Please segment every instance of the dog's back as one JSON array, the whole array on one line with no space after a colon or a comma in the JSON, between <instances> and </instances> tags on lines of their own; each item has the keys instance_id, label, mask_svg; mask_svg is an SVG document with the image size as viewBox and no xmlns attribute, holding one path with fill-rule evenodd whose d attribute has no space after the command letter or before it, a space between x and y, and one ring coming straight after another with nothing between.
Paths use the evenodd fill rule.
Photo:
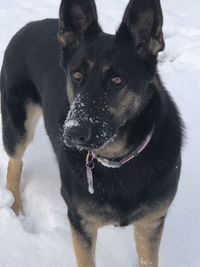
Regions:
<instances>
[{"instance_id":1,"label":"dog's back","mask_svg":"<svg viewBox=\"0 0 200 267\"><path fill-rule=\"evenodd\" d=\"M58 92L63 92L62 87L66 77L60 67L60 49L57 40L58 20L54 19L48 19L42 21L34 22L27 25L16 34L12 39L6 50L2 67L0 80L1 98L1 104L3 124L3 137L5 149L10 156L15 154L17 149L21 151L19 157L21 157L27 144L23 144L23 148L18 149L16 146L20 141L26 139L25 135L30 135L29 139L33 134L33 129L30 129L31 133L27 134L24 121L27 115L27 110L30 109L31 117L35 117L34 113L38 114L38 108L41 107L43 95L48 95L49 91L59 99Z\"/></svg>"}]
</instances>

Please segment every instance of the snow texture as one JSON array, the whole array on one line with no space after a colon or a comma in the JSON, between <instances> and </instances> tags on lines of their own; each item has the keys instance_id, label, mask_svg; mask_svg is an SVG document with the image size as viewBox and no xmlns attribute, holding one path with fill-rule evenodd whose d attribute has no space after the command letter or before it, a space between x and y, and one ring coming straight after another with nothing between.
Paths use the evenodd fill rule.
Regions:
<instances>
[{"instance_id":1,"label":"snow texture","mask_svg":"<svg viewBox=\"0 0 200 267\"><path fill-rule=\"evenodd\" d=\"M172 266L179 267L200 267L200 232L199 228L200 222L200 196L199 192L200 184L199 156L200 144L200 127L199 123L200 105L200 20L199 14L200 6L199 0L162 0L165 21L164 30L166 49L160 56L159 71L166 86L176 100L186 124L187 130L187 138L185 147L183 151L183 168L178 193L167 218L160 253L160 267L167 267ZM72 246L66 206L60 195L60 184L58 168L47 136L41 119L38 125L34 141L28 149L24 158L24 167L21 188L25 216L16 217L10 209L13 202L13 197L5 188L7 157L3 149L1 141L0 146L0 266L5 267L75 267L76 263ZM51 0L19 0L0 0L0 64L1 66L4 51L13 34L28 22L48 17L57 17L59 1ZM121 229L110 226L104 228L99 231L97 250L97 267L124 266L128 267L137 266L137 259L133 240L132 227ZM100 23L107 32L114 32L121 19L127 0L97 0Z\"/></svg>"}]
</instances>

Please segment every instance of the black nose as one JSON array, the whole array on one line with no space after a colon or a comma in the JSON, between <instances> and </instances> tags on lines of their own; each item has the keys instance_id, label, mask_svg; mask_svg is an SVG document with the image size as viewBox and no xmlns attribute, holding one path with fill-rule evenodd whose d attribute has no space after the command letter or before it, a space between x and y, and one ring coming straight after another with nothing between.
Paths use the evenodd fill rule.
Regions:
<instances>
[{"instance_id":1,"label":"black nose","mask_svg":"<svg viewBox=\"0 0 200 267\"><path fill-rule=\"evenodd\" d=\"M73 127L67 128L65 130L65 137L68 143L72 145L84 145L89 142L89 141L91 137L91 127L88 126L88 124L84 125L74 126Z\"/></svg>"}]
</instances>

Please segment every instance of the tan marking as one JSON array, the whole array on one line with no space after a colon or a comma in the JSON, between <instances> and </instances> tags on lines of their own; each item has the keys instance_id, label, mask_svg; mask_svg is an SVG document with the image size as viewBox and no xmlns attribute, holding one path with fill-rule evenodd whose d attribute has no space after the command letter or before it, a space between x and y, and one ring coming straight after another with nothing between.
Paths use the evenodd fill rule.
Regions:
<instances>
[{"instance_id":1,"label":"tan marking","mask_svg":"<svg viewBox=\"0 0 200 267\"><path fill-rule=\"evenodd\" d=\"M26 120L24 125L25 127L26 133L24 137L20 143L18 144L14 155L10 156L10 159L8 164L7 175L7 189L11 191L13 194L15 199L12 208L15 213L18 214L20 210L22 210L21 202L20 197L20 184L22 168L22 158L26 149L26 148L31 141L32 141L36 124L42 112L41 113L41 109L38 105L30 103L27 105Z\"/></svg>"},{"instance_id":2,"label":"tan marking","mask_svg":"<svg viewBox=\"0 0 200 267\"><path fill-rule=\"evenodd\" d=\"M106 64L108 65L104 65L102 69L103 74L108 71L111 66L110 64Z\"/></svg>"},{"instance_id":3,"label":"tan marking","mask_svg":"<svg viewBox=\"0 0 200 267\"><path fill-rule=\"evenodd\" d=\"M147 206L146 210L145 211L145 215L140 219L135 222L137 225L137 223L142 224L146 224L151 223L158 220L160 218L164 216L166 216L168 210L171 203L172 199L168 199L170 200L166 200L165 202L158 205L158 204L152 209Z\"/></svg>"},{"instance_id":4,"label":"tan marking","mask_svg":"<svg viewBox=\"0 0 200 267\"><path fill-rule=\"evenodd\" d=\"M79 215L83 218L87 218L87 220L90 224L95 225L96 228L100 228L107 225L116 225L120 222L117 222L117 220L107 220L102 216L99 214L103 213L108 215L113 213L113 212L112 208L107 205L101 206L98 207L98 213L94 212L95 215L91 214L93 213L93 209L91 212L91 208L93 203L89 204L77 204L78 212Z\"/></svg>"},{"instance_id":5,"label":"tan marking","mask_svg":"<svg viewBox=\"0 0 200 267\"><path fill-rule=\"evenodd\" d=\"M72 46L76 43L76 39L74 34L71 32L65 31L61 31L59 32L57 37L58 41L62 47L68 47Z\"/></svg>"},{"instance_id":6,"label":"tan marking","mask_svg":"<svg viewBox=\"0 0 200 267\"><path fill-rule=\"evenodd\" d=\"M25 124L25 128L27 133L26 138L26 143L28 144L32 142L36 125L38 121L40 116L42 115L42 111L41 107L35 104L29 103L27 107L27 118Z\"/></svg>"},{"instance_id":7,"label":"tan marking","mask_svg":"<svg viewBox=\"0 0 200 267\"><path fill-rule=\"evenodd\" d=\"M22 169L22 165L23 165L21 160L10 159L8 164L7 173L7 189L13 193L14 198L14 202L12 208L14 212L15 212L17 216L19 212L22 211L22 208L20 196L20 184Z\"/></svg>"},{"instance_id":8,"label":"tan marking","mask_svg":"<svg viewBox=\"0 0 200 267\"><path fill-rule=\"evenodd\" d=\"M151 38L149 44L149 48L150 52L154 55L157 55L159 51L161 51L163 48L163 41L162 43L155 39Z\"/></svg>"},{"instance_id":9,"label":"tan marking","mask_svg":"<svg viewBox=\"0 0 200 267\"><path fill-rule=\"evenodd\" d=\"M67 83L67 92L69 104L71 105L75 97L73 87L71 82L68 78Z\"/></svg>"},{"instance_id":10,"label":"tan marking","mask_svg":"<svg viewBox=\"0 0 200 267\"><path fill-rule=\"evenodd\" d=\"M96 246L97 234L97 230L95 226L91 224L84 227L88 228L86 229L87 232L91 238L92 240L92 248L87 247L87 243L84 242L83 238L80 233L77 232L71 224L72 239L75 253L77 261L78 267L95 267L95 254Z\"/></svg>"},{"instance_id":11,"label":"tan marking","mask_svg":"<svg viewBox=\"0 0 200 267\"><path fill-rule=\"evenodd\" d=\"M140 266L141 267L158 267L158 256L161 238L162 233L164 224L164 217L166 216L168 208L172 200L171 199L163 203L162 203L153 208L152 208L147 205L142 206L134 212L137 217L137 213L141 214L138 220L133 219L135 227L135 235L136 245ZM110 225L119 225L120 221L115 218L115 212L110 206L94 207L91 210L91 204L87 204L75 205L78 209L78 214L83 218L87 218L87 220L90 224L88 229L90 229L91 225L95 226L97 229L103 226ZM114 219L106 219L107 215ZM130 219L136 217L134 216L130 215Z\"/></svg>"},{"instance_id":12,"label":"tan marking","mask_svg":"<svg viewBox=\"0 0 200 267\"><path fill-rule=\"evenodd\" d=\"M118 118L123 116L130 108L135 112L136 112L139 110L141 102L141 97L139 96L135 93L131 91L128 91L127 88L124 88L120 93L117 98L115 105L110 107L110 113Z\"/></svg>"},{"instance_id":13,"label":"tan marking","mask_svg":"<svg viewBox=\"0 0 200 267\"><path fill-rule=\"evenodd\" d=\"M108 205L94 206L93 202L81 203L77 200L76 205L78 214L83 218L87 218L87 221L91 223L91 224L95 224L97 228L108 225L120 225L120 219L118 216L118 212L115 211L115 209ZM138 207L138 208L128 215L127 219L127 223L129 224L134 223L136 224L139 223L139 225L141 221L147 224L149 219L150 222L156 220L161 217L163 216L161 209L165 215L164 208L168 207L166 203L169 203L169 201L164 204L162 204L153 208L149 207L149 205L142 205ZM138 218L138 214L140 219L141 220L134 218Z\"/></svg>"},{"instance_id":14,"label":"tan marking","mask_svg":"<svg viewBox=\"0 0 200 267\"><path fill-rule=\"evenodd\" d=\"M135 230L135 234L136 246L139 262L139 266L142 267L158 267L158 256L162 233L163 231L163 227L161 219L162 218L166 216L169 205L168 201L167 204L161 206L160 208L153 212L150 211L146 216L135 222L134 221Z\"/></svg>"},{"instance_id":15,"label":"tan marking","mask_svg":"<svg viewBox=\"0 0 200 267\"><path fill-rule=\"evenodd\" d=\"M41 116L42 112L42 110L40 106L32 103L29 103L27 106L26 116L25 127L26 133L24 137L20 143L17 146L15 154L15 155L11 156L16 159L21 160L23 156L27 146L32 142L34 134L34 131L39 118Z\"/></svg>"},{"instance_id":16,"label":"tan marking","mask_svg":"<svg viewBox=\"0 0 200 267\"><path fill-rule=\"evenodd\" d=\"M159 230L159 233L156 233L158 222L155 222L151 224L148 224L148 226L143 225L139 226L137 225L135 228L135 235L136 247L139 260L139 266L142 267L158 267L158 256L161 238L162 233L162 229ZM154 241L152 244L151 240L151 236L153 236L154 234Z\"/></svg>"},{"instance_id":17,"label":"tan marking","mask_svg":"<svg viewBox=\"0 0 200 267\"><path fill-rule=\"evenodd\" d=\"M123 119L123 115L125 115L127 111L131 108L134 112L138 112L140 108L141 100L140 96L136 95L134 92L126 90L128 88L124 88L119 94L116 101L114 106L110 107L110 113L116 117L116 119ZM98 155L105 158L117 158L125 156L129 153L131 148L127 146L127 136L125 135L119 138L118 138L112 142L107 144L101 148L94 152Z\"/></svg>"},{"instance_id":18,"label":"tan marking","mask_svg":"<svg viewBox=\"0 0 200 267\"><path fill-rule=\"evenodd\" d=\"M135 226L135 234L136 246L140 264L140 267L158 267L158 255L162 232L163 231L164 217L166 216L168 208L172 200L171 198L163 203L155 204L157 206L151 207L148 205L143 205L133 212L129 217L129 224L132 220ZM101 206L95 206L90 203L81 203L81 204L77 201L76 205L78 214L83 218L86 218L89 223L87 225L88 229L92 229L91 227L92 225L98 229L103 226L110 225L120 225L120 221L119 216L115 217L115 213L114 209L107 205ZM139 214L139 217L136 221L135 216L138 217ZM106 219L110 217L112 219ZM163 219L163 224L161 223Z\"/></svg>"},{"instance_id":19,"label":"tan marking","mask_svg":"<svg viewBox=\"0 0 200 267\"><path fill-rule=\"evenodd\" d=\"M130 149L127 148L127 136L125 135L121 138L117 139L114 141L108 144L107 144L101 148L95 151L95 153L99 156L106 158L112 158L112 159L116 157L116 158L125 156L126 155L130 152Z\"/></svg>"}]
</instances>

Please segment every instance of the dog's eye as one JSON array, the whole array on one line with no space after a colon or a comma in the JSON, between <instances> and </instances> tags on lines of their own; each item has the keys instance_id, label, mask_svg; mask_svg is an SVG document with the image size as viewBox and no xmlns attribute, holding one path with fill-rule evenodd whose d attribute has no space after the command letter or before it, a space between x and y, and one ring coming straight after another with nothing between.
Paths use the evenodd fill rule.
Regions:
<instances>
[{"instance_id":1,"label":"dog's eye","mask_svg":"<svg viewBox=\"0 0 200 267\"><path fill-rule=\"evenodd\" d=\"M112 83L116 86L120 86L122 83L122 78L119 76L114 77L112 79Z\"/></svg>"},{"instance_id":2,"label":"dog's eye","mask_svg":"<svg viewBox=\"0 0 200 267\"><path fill-rule=\"evenodd\" d=\"M81 81L82 77L82 73L78 71L74 71L76 72L73 72L73 76L74 80L79 81Z\"/></svg>"}]
</instances>

